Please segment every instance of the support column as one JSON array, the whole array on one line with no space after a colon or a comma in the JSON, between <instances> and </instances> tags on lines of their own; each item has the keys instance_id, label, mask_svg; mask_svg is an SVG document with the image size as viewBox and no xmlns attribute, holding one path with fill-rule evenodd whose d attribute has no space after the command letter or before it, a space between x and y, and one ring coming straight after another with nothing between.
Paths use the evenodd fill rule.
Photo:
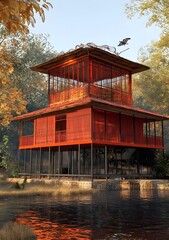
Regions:
<instances>
[{"instance_id":1,"label":"support column","mask_svg":"<svg viewBox=\"0 0 169 240\"><path fill-rule=\"evenodd\" d=\"M157 143L156 138L156 123L154 119L154 145L156 146Z\"/></svg>"},{"instance_id":2,"label":"support column","mask_svg":"<svg viewBox=\"0 0 169 240\"><path fill-rule=\"evenodd\" d=\"M49 155L48 156L49 158L48 161L49 159L48 164L48 176L50 179L51 169L51 147L49 147Z\"/></svg>"},{"instance_id":3,"label":"support column","mask_svg":"<svg viewBox=\"0 0 169 240\"><path fill-rule=\"evenodd\" d=\"M68 150L68 176L69 178L70 170L70 164L71 156L71 152L72 151Z\"/></svg>"},{"instance_id":4,"label":"support column","mask_svg":"<svg viewBox=\"0 0 169 240\"><path fill-rule=\"evenodd\" d=\"M135 119L136 121L135 116L134 114L133 116L133 133L134 137L133 135L134 139L134 145L136 142L136 124Z\"/></svg>"},{"instance_id":5,"label":"support column","mask_svg":"<svg viewBox=\"0 0 169 240\"><path fill-rule=\"evenodd\" d=\"M20 171L20 166L21 156L20 158L21 154L21 150L19 148L18 153L18 174Z\"/></svg>"},{"instance_id":6,"label":"support column","mask_svg":"<svg viewBox=\"0 0 169 240\"><path fill-rule=\"evenodd\" d=\"M30 173L32 176L32 149L30 149Z\"/></svg>"},{"instance_id":7,"label":"support column","mask_svg":"<svg viewBox=\"0 0 169 240\"><path fill-rule=\"evenodd\" d=\"M26 166L27 154L26 149L24 149L24 175L26 172Z\"/></svg>"},{"instance_id":8,"label":"support column","mask_svg":"<svg viewBox=\"0 0 169 240\"><path fill-rule=\"evenodd\" d=\"M48 102L50 105L50 75L48 71Z\"/></svg>"},{"instance_id":9,"label":"support column","mask_svg":"<svg viewBox=\"0 0 169 240\"><path fill-rule=\"evenodd\" d=\"M93 143L91 143L91 179L93 182Z\"/></svg>"},{"instance_id":10,"label":"support column","mask_svg":"<svg viewBox=\"0 0 169 240\"><path fill-rule=\"evenodd\" d=\"M164 122L162 120L161 124L162 122L162 145L164 148Z\"/></svg>"},{"instance_id":11,"label":"support column","mask_svg":"<svg viewBox=\"0 0 169 240\"><path fill-rule=\"evenodd\" d=\"M71 156L72 164L72 176L74 173L74 163L73 165L74 157L74 146L72 150L71 149L71 154L72 158Z\"/></svg>"},{"instance_id":12,"label":"support column","mask_svg":"<svg viewBox=\"0 0 169 240\"><path fill-rule=\"evenodd\" d=\"M119 112L119 142L123 141L122 140L122 133L121 120L121 112Z\"/></svg>"},{"instance_id":13,"label":"support column","mask_svg":"<svg viewBox=\"0 0 169 240\"><path fill-rule=\"evenodd\" d=\"M53 153L53 173L55 178L56 172L56 158L55 157L56 153L54 148Z\"/></svg>"},{"instance_id":14,"label":"support column","mask_svg":"<svg viewBox=\"0 0 169 240\"><path fill-rule=\"evenodd\" d=\"M147 123L147 117L146 119L146 145L148 145L148 130L147 125L148 121Z\"/></svg>"},{"instance_id":15,"label":"support column","mask_svg":"<svg viewBox=\"0 0 169 240\"><path fill-rule=\"evenodd\" d=\"M39 178L41 178L41 168L42 154L42 149L40 148L39 161Z\"/></svg>"},{"instance_id":16,"label":"support column","mask_svg":"<svg viewBox=\"0 0 169 240\"><path fill-rule=\"evenodd\" d=\"M80 180L80 144L78 144L78 174Z\"/></svg>"},{"instance_id":17,"label":"support column","mask_svg":"<svg viewBox=\"0 0 169 240\"><path fill-rule=\"evenodd\" d=\"M60 146L58 146L58 177L60 180Z\"/></svg>"},{"instance_id":18,"label":"support column","mask_svg":"<svg viewBox=\"0 0 169 240\"><path fill-rule=\"evenodd\" d=\"M105 157L104 155L105 159L105 177L107 181L108 168L107 157L107 146L105 144Z\"/></svg>"}]
</instances>

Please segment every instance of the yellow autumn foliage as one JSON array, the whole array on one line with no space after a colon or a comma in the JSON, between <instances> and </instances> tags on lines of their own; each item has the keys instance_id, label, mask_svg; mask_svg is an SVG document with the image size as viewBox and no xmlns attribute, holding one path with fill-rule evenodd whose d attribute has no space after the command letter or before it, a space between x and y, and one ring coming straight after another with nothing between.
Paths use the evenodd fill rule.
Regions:
<instances>
[{"instance_id":1,"label":"yellow autumn foliage","mask_svg":"<svg viewBox=\"0 0 169 240\"><path fill-rule=\"evenodd\" d=\"M1 48L1 53L0 72L0 126L4 126L8 125L14 113L19 114L24 111L25 111L26 101L24 101L21 91L14 86L14 83L11 82L10 77L10 76L13 71L13 65L11 61L10 60L10 56L6 50L7 49Z\"/></svg>"},{"instance_id":2,"label":"yellow autumn foliage","mask_svg":"<svg viewBox=\"0 0 169 240\"><path fill-rule=\"evenodd\" d=\"M6 28L10 33L17 33L15 32L25 33L29 32L28 27L29 25L34 26L34 25L36 21L34 16L36 12L40 17L44 23L45 17L45 13L43 12L53 6L48 2L45 0L31 0L27 1L19 0L0 0L0 21Z\"/></svg>"},{"instance_id":3,"label":"yellow autumn foliage","mask_svg":"<svg viewBox=\"0 0 169 240\"><path fill-rule=\"evenodd\" d=\"M28 25L34 26L35 22L35 14L39 15L44 22L45 18L45 14L44 13L46 9L48 10L52 5L45 0L31 0L27 1L19 0L0 0L0 60L1 58L0 65L0 126L4 126L8 125L12 118L14 114L20 114L26 110L26 102L22 94L21 90L16 87L15 81L13 81L11 77L14 70L14 63L16 59L15 52L10 50L11 46L18 49L20 47L17 40L15 40L15 35L18 35L18 33L23 36L22 41L26 41L25 36L29 33Z\"/></svg>"}]
</instances>

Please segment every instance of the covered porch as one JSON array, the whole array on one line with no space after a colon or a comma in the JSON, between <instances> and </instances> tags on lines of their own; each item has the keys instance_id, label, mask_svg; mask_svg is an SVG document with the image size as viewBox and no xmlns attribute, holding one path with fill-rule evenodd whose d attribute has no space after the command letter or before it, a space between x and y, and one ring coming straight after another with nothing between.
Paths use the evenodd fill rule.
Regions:
<instances>
[{"instance_id":1,"label":"covered porch","mask_svg":"<svg viewBox=\"0 0 169 240\"><path fill-rule=\"evenodd\" d=\"M29 149L20 150L19 159L19 176L26 176L32 178L57 178L64 177L72 179L80 179L78 180L87 179L110 179L119 178L123 179L136 178L144 178L146 177L151 178L154 173L153 171L154 163L155 149L131 148L127 147L103 145L92 144L81 144L70 146L62 146L41 148Z\"/></svg>"}]
</instances>

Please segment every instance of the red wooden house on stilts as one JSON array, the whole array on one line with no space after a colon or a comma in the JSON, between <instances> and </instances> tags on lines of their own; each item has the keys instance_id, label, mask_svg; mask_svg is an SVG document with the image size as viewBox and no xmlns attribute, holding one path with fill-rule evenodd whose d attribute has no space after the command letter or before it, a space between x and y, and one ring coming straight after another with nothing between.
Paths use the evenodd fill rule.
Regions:
<instances>
[{"instance_id":1,"label":"red wooden house on stilts","mask_svg":"<svg viewBox=\"0 0 169 240\"><path fill-rule=\"evenodd\" d=\"M156 149L164 149L163 134L163 120L169 119L169 117L136 108L132 106L132 74L144 71L149 69L148 67L128 60L97 47L89 46L80 46L79 48L57 56L49 61L33 67L32 70L40 72L48 75L48 100L49 104L46 108L15 117L14 120L20 121L19 162L19 174L34 177L40 177L44 176L53 177L69 176L74 177L105 178L122 177L126 177L151 176L153 172L154 154ZM29 129L29 135L25 134L27 126Z\"/></svg>"}]
</instances>

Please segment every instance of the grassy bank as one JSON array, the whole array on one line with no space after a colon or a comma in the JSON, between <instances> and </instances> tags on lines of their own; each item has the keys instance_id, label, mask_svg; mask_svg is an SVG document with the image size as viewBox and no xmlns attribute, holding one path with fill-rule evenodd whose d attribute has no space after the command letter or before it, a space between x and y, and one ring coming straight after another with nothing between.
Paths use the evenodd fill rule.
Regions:
<instances>
[{"instance_id":1,"label":"grassy bank","mask_svg":"<svg viewBox=\"0 0 169 240\"><path fill-rule=\"evenodd\" d=\"M21 196L31 196L48 195L55 196L60 195L67 196L65 195L88 194L90 193L94 190L90 189L84 189L76 187L69 187L62 184L61 183L52 181L47 183L44 181L38 181L26 182L23 188L23 180L11 182L6 179L1 179L0 182L0 198L4 197ZM20 186L19 187L19 188L16 187Z\"/></svg>"}]
</instances>

